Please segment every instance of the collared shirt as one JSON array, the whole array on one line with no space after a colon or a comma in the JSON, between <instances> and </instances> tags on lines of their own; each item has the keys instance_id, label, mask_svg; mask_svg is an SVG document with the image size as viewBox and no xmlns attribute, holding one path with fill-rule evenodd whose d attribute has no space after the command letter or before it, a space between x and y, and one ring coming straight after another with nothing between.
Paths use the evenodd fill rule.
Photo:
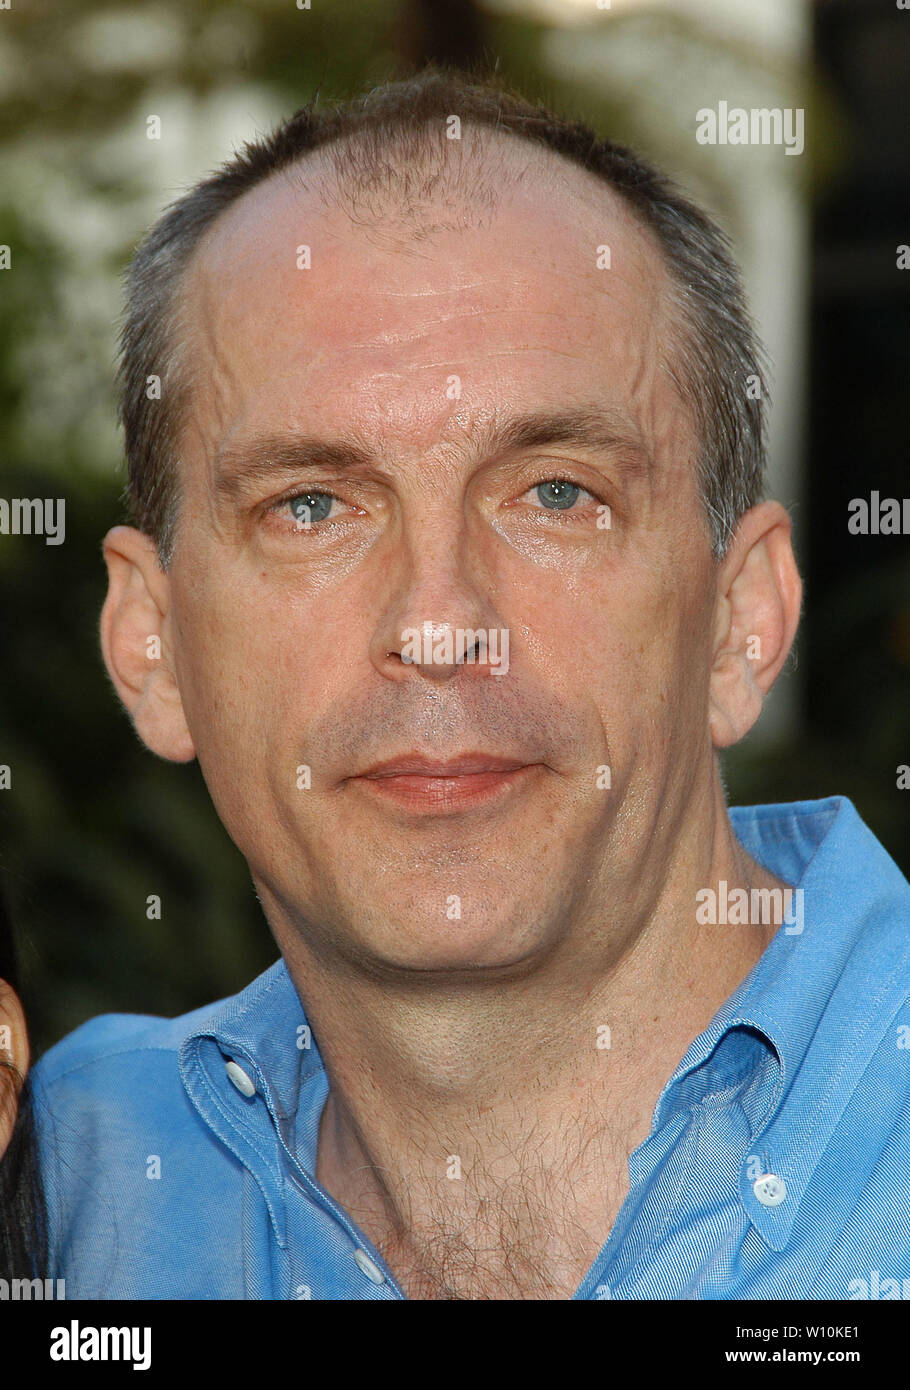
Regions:
<instances>
[{"instance_id":1,"label":"collared shirt","mask_svg":"<svg viewBox=\"0 0 910 1390\"><path fill-rule=\"evenodd\" d=\"M600 1251L574 1295L578 1299L910 1298L910 886L847 799L731 809L734 832L750 854L778 877L802 890L758 962L688 1051L662 1089L649 1136L629 1157L630 1191ZM319 1121L328 1092L327 1075L292 982L281 960L234 997L174 1020L126 1015L100 1016L76 1030L42 1057L35 1074L55 1277L64 1277L69 1298L256 1299L401 1299L405 1296L375 1246L315 1179Z\"/></svg>"}]
</instances>

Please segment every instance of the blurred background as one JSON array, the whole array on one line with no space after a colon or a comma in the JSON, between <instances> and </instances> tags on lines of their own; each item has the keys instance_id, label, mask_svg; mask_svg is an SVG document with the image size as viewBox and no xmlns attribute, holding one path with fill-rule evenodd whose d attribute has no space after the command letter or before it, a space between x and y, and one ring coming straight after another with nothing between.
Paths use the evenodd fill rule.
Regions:
<instances>
[{"instance_id":1,"label":"blurred background","mask_svg":"<svg viewBox=\"0 0 910 1390\"><path fill-rule=\"evenodd\" d=\"M485 61L524 92L649 155L730 231L774 370L769 492L789 506L807 590L797 651L753 734L723 760L730 801L736 804L847 794L905 872L910 874L910 788L899 789L899 767L910 762L910 545L906 536L848 535L848 502L855 497L910 497L906 411L910 378L910 269L899 269L900 245L910 242L910 15L890 0L363 0L250 0L246 3L17 0L0 17L0 245L10 246L10 268L0 273L0 496L66 498L66 543L51 547L35 536L0 536L0 610L3 614L0 763L10 766L11 787L0 791L0 891L20 936L34 1055L90 1016L111 1010L174 1015L239 990L278 956L243 862L214 814L197 765L168 765L142 750L105 677L96 633L105 584L100 538L122 515L123 476L113 379L123 269L136 242L168 200L318 91L325 103L406 73L430 58L466 67ZM731 106L805 109L806 151L796 158L773 146L699 145L696 112L724 100ZM146 138L150 115L160 117L160 140ZM161 898L161 919L147 917L150 896Z\"/></svg>"}]
</instances>

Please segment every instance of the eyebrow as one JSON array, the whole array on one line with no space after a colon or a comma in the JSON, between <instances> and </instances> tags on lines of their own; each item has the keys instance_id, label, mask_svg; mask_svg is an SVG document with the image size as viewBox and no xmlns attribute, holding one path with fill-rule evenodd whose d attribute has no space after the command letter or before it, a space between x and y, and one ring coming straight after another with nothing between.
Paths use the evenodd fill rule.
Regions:
<instances>
[{"instance_id":1,"label":"eyebrow","mask_svg":"<svg viewBox=\"0 0 910 1390\"><path fill-rule=\"evenodd\" d=\"M488 460L513 453L556 445L572 445L613 455L630 477L651 479L653 460L637 429L622 412L598 406L589 408L534 412L517 416L497 417L463 431L471 455ZM215 463L215 491L219 496L236 500L249 484L309 470L342 475L369 471L382 461L381 455L370 450L359 437L324 439L294 433L269 434L219 449Z\"/></svg>"}]
</instances>

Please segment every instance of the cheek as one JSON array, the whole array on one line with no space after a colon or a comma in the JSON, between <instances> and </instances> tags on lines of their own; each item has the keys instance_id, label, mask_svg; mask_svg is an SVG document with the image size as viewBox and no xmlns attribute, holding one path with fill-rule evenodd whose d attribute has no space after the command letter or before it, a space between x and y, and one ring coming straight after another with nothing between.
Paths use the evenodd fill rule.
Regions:
<instances>
[{"instance_id":1,"label":"cheek","mask_svg":"<svg viewBox=\"0 0 910 1390\"><path fill-rule=\"evenodd\" d=\"M239 582L197 584L176 595L175 610L181 615L175 628L178 680L188 723L202 763L231 756L242 746L245 764L258 763L270 752L282 758L287 748L296 748L307 723L338 696L339 674L352 666L351 645L356 639L340 597L304 595L285 584L280 589L258 573Z\"/></svg>"},{"instance_id":2,"label":"cheek","mask_svg":"<svg viewBox=\"0 0 910 1390\"><path fill-rule=\"evenodd\" d=\"M277 614L263 611L251 595L221 583L199 582L197 576L174 589L174 633L177 679L187 721L202 767L208 777L208 765L231 758L240 744L248 748L262 735L269 685L274 681Z\"/></svg>"},{"instance_id":3,"label":"cheek","mask_svg":"<svg viewBox=\"0 0 910 1390\"><path fill-rule=\"evenodd\" d=\"M570 651L576 647L583 655L574 662L576 680L587 677L589 688L599 691L598 698L612 743L639 743L651 731L663 745L676 733L688 738L693 730L693 718L680 718L680 711L696 712L707 707L710 642L710 612L705 601L683 570L653 559L613 577L609 583L599 586L587 610L587 624L579 623Z\"/></svg>"}]
</instances>

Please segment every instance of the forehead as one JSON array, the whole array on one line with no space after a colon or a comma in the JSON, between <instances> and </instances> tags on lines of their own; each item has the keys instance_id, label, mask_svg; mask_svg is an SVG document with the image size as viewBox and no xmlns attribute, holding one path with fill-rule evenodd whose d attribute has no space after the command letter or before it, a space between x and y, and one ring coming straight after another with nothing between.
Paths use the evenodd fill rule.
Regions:
<instances>
[{"instance_id":1,"label":"forehead","mask_svg":"<svg viewBox=\"0 0 910 1390\"><path fill-rule=\"evenodd\" d=\"M338 425L401 427L415 443L430 443L452 400L452 377L477 406L564 404L567 399L601 396L608 407L626 407L644 432L654 434L655 414L674 404L661 364L671 351L669 276L656 241L617 194L592 175L551 154L506 137L481 138L465 129L446 177L425 181L420 199L399 189L361 189L353 201L344 191L329 160L319 152L249 191L217 220L196 252L183 287L183 316L190 335L196 414L211 443L268 426Z\"/></svg>"}]
</instances>

